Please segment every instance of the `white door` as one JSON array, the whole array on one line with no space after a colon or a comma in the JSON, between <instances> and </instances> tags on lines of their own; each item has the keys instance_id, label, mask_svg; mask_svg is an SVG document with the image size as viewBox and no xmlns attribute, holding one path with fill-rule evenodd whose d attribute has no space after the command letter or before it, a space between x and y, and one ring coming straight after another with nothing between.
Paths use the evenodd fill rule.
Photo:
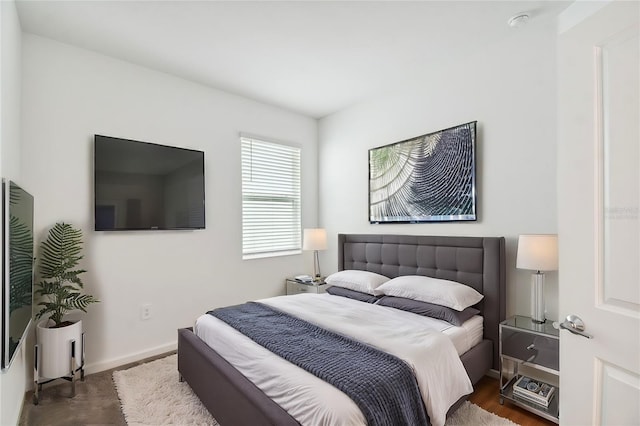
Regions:
<instances>
[{"instance_id":1,"label":"white door","mask_svg":"<svg viewBox=\"0 0 640 426\"><path fill-rule=\"evenodd\" d=\"M570 425L640 425L640 239L639 216L640 182L640 79L639 2L610 2L585 18L583 14L578 23L569 20L572 7L592 2L575 2L559 19L558 52L558 158L559 314L562 318L574 313L584 321L585 332L594 336L591 340L563 329L560 334L560 423Z\"/></svg>"}]
</instances>

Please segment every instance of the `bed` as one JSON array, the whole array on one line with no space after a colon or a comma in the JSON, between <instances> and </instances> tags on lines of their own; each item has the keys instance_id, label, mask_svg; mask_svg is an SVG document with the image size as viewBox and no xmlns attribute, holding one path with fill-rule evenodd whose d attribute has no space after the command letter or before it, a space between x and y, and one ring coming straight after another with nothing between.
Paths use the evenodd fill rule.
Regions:
<instances>
[{"instance_id":1,"label":"bed","mask_svg":"<svg viewBox=\"0 0 640 426\"><path fill-rule=\"evenodd\" d=\"M491 368L498 369L498 323L505 318L505 243L503 237L458 237L391 235L362 235L340 234L338 238L339 270L359 270L372 272L392 278L408 275L420 275L456 281L473 288L485 296L477 306L484 319L483 336L479 343L461 355L460 359L472 383L476 383ZM180 375L191 387L214 417L223 425L294 425L299 424L294 418L189 329L180 329L178 339L178 368ZM458 404L454 404L448 412L454 412Z\"/></svg>"}]
</instances>

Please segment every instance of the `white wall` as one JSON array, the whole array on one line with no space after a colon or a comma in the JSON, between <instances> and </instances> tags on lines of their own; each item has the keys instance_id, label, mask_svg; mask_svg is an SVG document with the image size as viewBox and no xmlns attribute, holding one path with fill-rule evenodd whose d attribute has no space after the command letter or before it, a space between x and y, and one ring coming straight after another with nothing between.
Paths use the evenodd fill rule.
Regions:
<instances>
[{"instance_id":1,"label":"white wall","mask_svg":"<svg viewBox=\"0 0 640 426\"><path fill-rule=\"evenodd\" d=\"M243 261L241 254L241 178L239 131L300 144L302 151L303 227L317 225L317 124L316 120L202 86L178 78L26 33L23 37L23 178L36 200L36 239L40 242L48 228L57 221L66 221L82 228L85 236L84 280L87 291L102 300L83 315L87 342L86 352L89 373L176 347L177 328L192 325L196 317L216 307L284 293L284 276L310 270L312 263L308 254ZM206 231L93 232L93 137L95 133L105 135L204 150L206 175ZM152 319L145 321L140 320L141 304L152 303Z\"/></svg>"},{"instance_id":2,"label":"white wall","mask_svg":"<svg viewBox=\"0 0 640 426\"><path fill-rule=\"evenodd\" d=\"M1 75L1 83L0 87L1 99L1 114L0 165L3 177L18 181L20 177L20 113L21 91L21 52L22 34L14 1L3 1L0 8L1 18Z\"/></svg>"},{"instance_id":3,"label":"white wall","mask_svg":"<svg viewBox=\"0 0 640 426\"><path fill-rule=\"evenodd\" d=\"M556 205L555 22L533 19L530 25L516 30L510 39L477 52L473 56L452 64L434 57L434 67L419 81L404 82L402 88L322 119L319 125L320 172L319 187L320 225L326 227L330 236L339 233L370 233L439 235L506 236L507 242L507 314L530 314L530 271L515 270L515 258L518 235L528 233L556 233ZM368 224L368 149L373 148L474 120L478 121L476 153L478 204L478 222L372 225ZM557 318L557 273L548 273L547 278L546 301L549 318ZM329 250L322 254L322 262L327 273L337 269L337 238L330 238Z\"/></svg>"},{"instance_id":4,"label":"white wall","mask_svg":"<svg viewBox=\"0 0 640 426\"><path fill-rule=\"evenodd\" d=\"M22 36L14 1L1 1L0 6L0 65L0 176L13 180L22 186L24 184L21 177L20 157L21 153L20 144L21 131L20 124L21 82L21 50ZM0 425L10 425L17 424L27 383L26 364L25 354L30 346L23 342L14 359L9 369L0 373Z\"/></svg>"}]
</instances>

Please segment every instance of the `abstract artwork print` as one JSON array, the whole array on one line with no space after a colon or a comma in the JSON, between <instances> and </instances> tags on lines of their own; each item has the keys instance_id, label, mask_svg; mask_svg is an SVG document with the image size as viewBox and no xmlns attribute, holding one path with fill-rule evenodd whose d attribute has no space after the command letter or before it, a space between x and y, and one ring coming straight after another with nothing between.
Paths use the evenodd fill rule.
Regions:
<instances>
[{"instance_id":1,"label":"abstract artwork print","mask_svg":"<svg viewBox=\"0 0 640 426\"><path fill-rule=\"evenodd\" d=\"M369 150L369 223L408 223L454 221L472 221L476 219L475 159L476 121Z\"/></svg>"}]
</instances>

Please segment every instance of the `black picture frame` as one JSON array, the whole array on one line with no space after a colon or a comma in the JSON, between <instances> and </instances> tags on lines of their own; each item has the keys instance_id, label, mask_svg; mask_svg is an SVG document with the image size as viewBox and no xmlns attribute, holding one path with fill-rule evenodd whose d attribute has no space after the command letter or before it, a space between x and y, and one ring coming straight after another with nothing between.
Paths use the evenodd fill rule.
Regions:
<instances>
[{"instance_id":1,"label":"black picture frame","mask_svg":"<svg viewBox=\"0 0 640 426\"><path fill-rule=\"evenodd\" d=\"M449 128L426 134L410 139L370 149L369 153L369 222L373 224L392 223L413 223L459 221L477 221L476 206L476 173L475 156L476 130L477 120Z\"/></svg>"}]
</instances>

